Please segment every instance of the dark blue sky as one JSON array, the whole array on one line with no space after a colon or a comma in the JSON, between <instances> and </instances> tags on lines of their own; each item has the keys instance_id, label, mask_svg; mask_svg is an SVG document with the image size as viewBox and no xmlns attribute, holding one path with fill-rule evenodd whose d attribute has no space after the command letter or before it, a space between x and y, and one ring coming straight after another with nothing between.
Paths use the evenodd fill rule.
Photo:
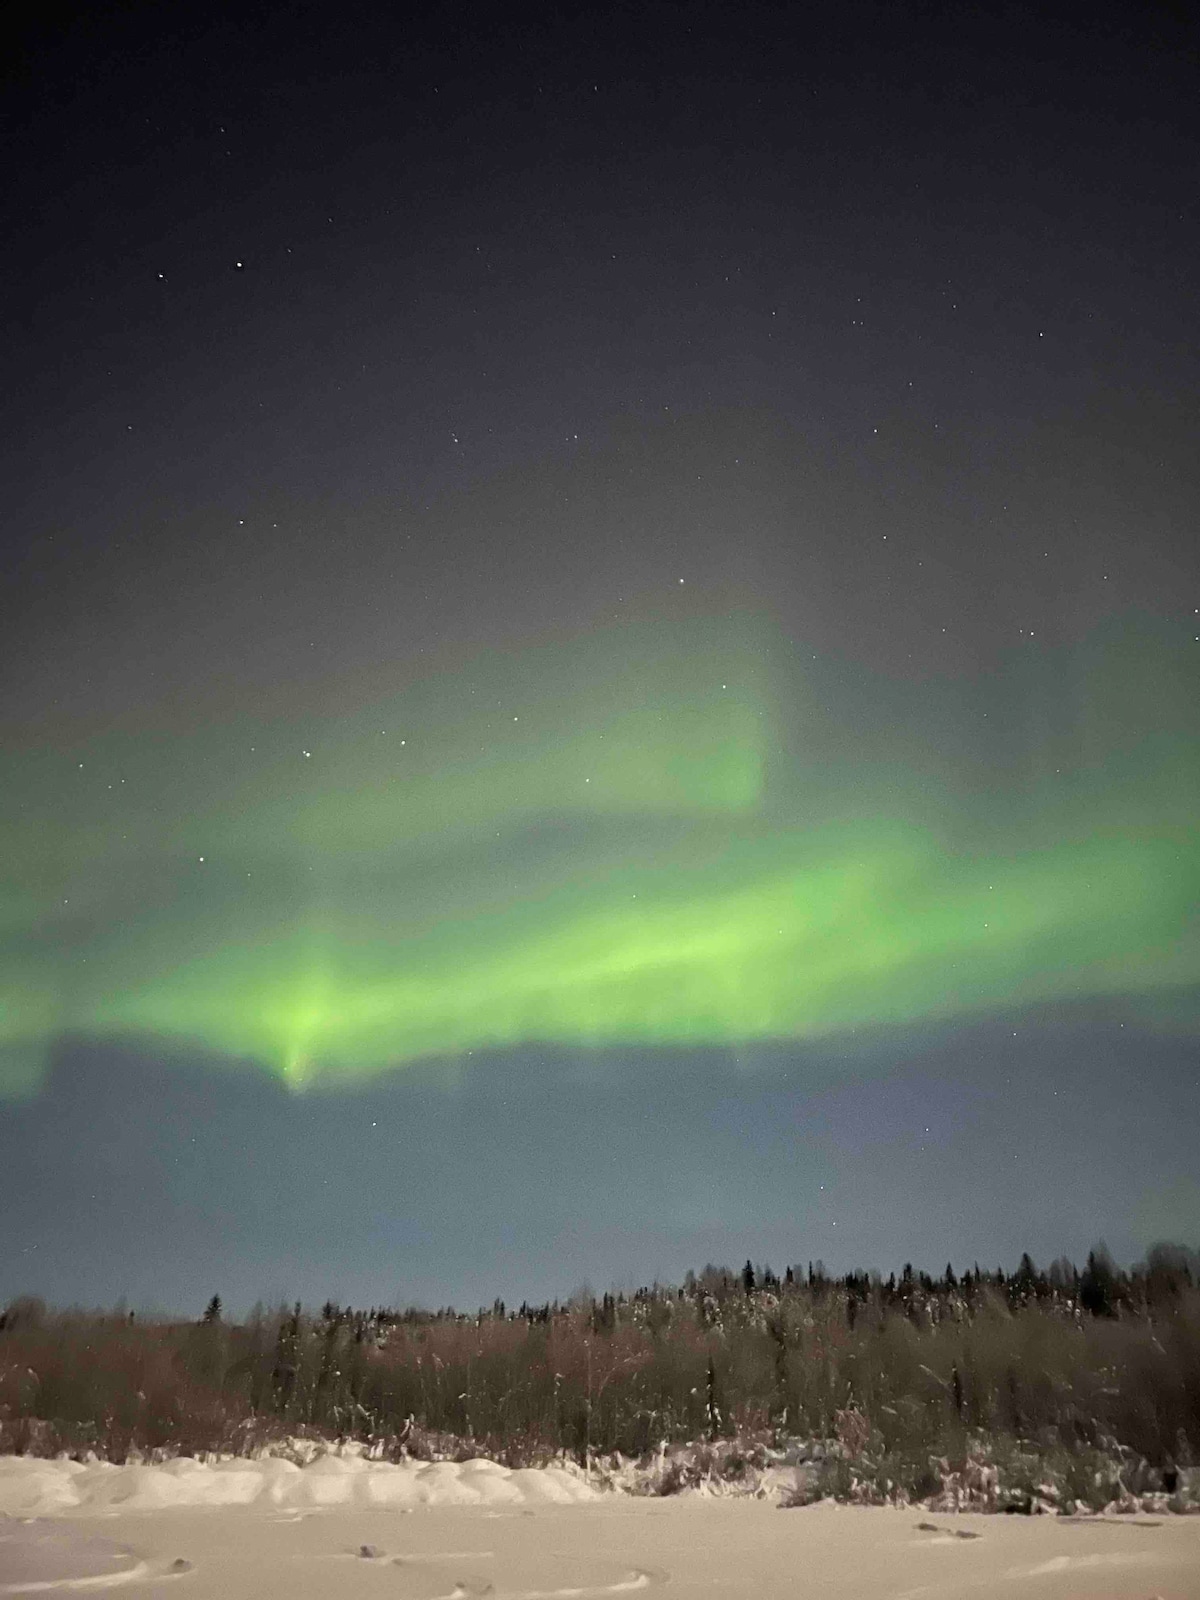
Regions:
<instances>
[{"instance_id":1,"label":"dark blue sky","mask_svg":"<svg viewBox=\"0 0 1200 1600\"><path fill-rule=\"evenodd\" d=\"M62 8L29 21L5 70L3 489L0 829L0 1293L197 1310L215 1290L237 1311L262 1298L479 1304L676 1277L712 1261L892 1268L1083 1255L1100 1235L1126 1261L1163 1236L1200 1243L1200 839L1200 661L1197 30L1172 5L650 4L586 11L464 4L410 21L388 6Z\"/></svg>"},{"instance_id":2,"label":"dark blue sky","mask_svg":"<svg viewBox=\"0 0 1200 1600\"><path fill-rule=\"evenodd\" d=\"M776 1047L737 1064L719 1052L654 1052L576 1056L532 1050L482 1059L452 1087L408 1075L354 1093L294 1098L264 1077L95 1049L65 1049L37 1100L5 1111L3 1281L7 1288L40 1292L55 1302L128 1303L188 1313L217 1291L232 1311L279 1297L358 1304L474 1304L564 1296L579 1288L678 1280L709 1261L738 1266L748 1256L776 1267L821 1258L833 1270L981 1264L1011 1268L1025 1248L1043 1265L1062 1252L1080 1261L1100 1235L1127 1262L1158 1237L1195 1238L1200 1192L1193 1159L1197 1091L1193 1042L1146 1032L1113 1009L1108 1015L1023 1017L873 1041L841 1052Z\"/></svg>"}]
</instances>

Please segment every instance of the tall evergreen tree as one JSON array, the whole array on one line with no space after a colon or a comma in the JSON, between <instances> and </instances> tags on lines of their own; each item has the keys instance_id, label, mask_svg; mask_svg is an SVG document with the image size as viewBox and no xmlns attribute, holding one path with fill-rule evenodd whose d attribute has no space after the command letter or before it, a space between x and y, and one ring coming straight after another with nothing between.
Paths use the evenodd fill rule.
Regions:
<instances>
[{"instance_id":1,"label":"tall evergreen tree","mask_svg":"<svg viewBox=\"0 0 1200 1600\"><path fill-rule=\"evenodd\" d=\"M1116 1270L1106 1246L1102 1242L1089 1252L1086 1268L1080 1279L1079 1294L1081 1305L1094 1316L1110 1317L1116 1315Z\"/></svg>"}]
</instances>

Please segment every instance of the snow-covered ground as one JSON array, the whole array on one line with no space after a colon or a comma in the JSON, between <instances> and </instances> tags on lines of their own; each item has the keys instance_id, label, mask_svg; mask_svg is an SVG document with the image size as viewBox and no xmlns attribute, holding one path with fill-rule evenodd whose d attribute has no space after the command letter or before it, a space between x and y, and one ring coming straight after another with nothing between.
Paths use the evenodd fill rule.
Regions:
<instances>
[{"instance_id":1,"label":"snow-covered ground","mask_svg":"<svg viewBox=\"0 0 1200 1600\"><path fill-rule=\"evenodd\" d=\"M451 1506L569 1504L598 1497L579 1472L556 1466L510 1470L488 1460L390 1463L367 1459L353 1448L344 1454L324 1453L304 1466L277 1456L200 1461L186 1456L148 1466L0 1456L0 1514L45 1517L76 1510L98 1516L171 1507L255 1507L297 1513L325 1507L411 1509L427 1506Z\"/></svg>"},{"instance_id":2,"label":"snow-covered ground","mask_svg":"<svg viewBox=\"0 0 1200 1600\"><path fill-rule=\"evenodd\" d=\"M781 1511L774 1495L645 1497L598 1489L572 1466L510 1470L489 1461L384 1463L352 1453L322 1455L305 1465L277 1457L125 1466L23 1457L0 1457L0 1595L78 1593L118 1587L130 1593L207 1600L374 1600L473 1600L556 1600L660 1590L664 1600L854 1596L856 1600L1025 1600L1200 1600L1200 1516L1074 1518L944 1515L913 1509L818 1505Z\"/></svg>"}]
</instances>

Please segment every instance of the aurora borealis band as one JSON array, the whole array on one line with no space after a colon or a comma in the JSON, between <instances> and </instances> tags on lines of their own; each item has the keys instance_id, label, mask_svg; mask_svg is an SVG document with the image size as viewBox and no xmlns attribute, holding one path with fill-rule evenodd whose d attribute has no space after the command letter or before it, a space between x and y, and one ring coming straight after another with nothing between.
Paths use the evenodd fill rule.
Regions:
<instances>
[{"instance_id":1,"label":"aurora borealis band","mask_svg":"<svg viewBox=\"0 0 1200 1600\"><path fill-rule=\"evenodd\" d=\"M764 617L731 615L610 629L506 656L487 654L323 725L225 726L151 745L105 737L68 751L23 753L7 773L6 852L23 866L8 933L4 1087L35 1086L45 1050L63 1034L205 1050L263 1066L294 1088L343 1085L426 1059L515 1044L749 1046L1104 993L1168 999L1200 980L1200 844L1192 816L1200 765L1189 634L1123 621L1077 647L1014 657L989 688L986 709L945 682L896 700L908 728L881 727L869 677L836 686ZM984 762L971 714L1005 756ZM1068 721L1064 693L1085 706Z\"/></svg>"}]
</instances>

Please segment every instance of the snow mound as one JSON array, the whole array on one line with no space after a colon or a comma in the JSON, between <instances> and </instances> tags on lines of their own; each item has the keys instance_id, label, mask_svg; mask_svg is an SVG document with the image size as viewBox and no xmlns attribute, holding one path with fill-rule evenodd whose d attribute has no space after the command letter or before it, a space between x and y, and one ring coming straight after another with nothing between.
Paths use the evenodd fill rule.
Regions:
<instances>
[{"instance_id":1,"label":"snow mound","mask_svg":"<svg viewBox=\"0 0 1200 1600\"><path fill-rule=\"evenodd\" d=\"M101 1514L172 1507L225 1507L241 1505L303 1509L339 1506L408 1508L443 1506L566 1504L595 1500L600 1493L561 1465L511 1470L489 1460L387 1463L352 1455L327 1454L302 1467L282 1458L230 1459L203 1462L186 1457L148 1466L10 1456L0 1458L0 1514L16 1517L48 1517L79 1509Z\"/></svg>"}]
</instances>

